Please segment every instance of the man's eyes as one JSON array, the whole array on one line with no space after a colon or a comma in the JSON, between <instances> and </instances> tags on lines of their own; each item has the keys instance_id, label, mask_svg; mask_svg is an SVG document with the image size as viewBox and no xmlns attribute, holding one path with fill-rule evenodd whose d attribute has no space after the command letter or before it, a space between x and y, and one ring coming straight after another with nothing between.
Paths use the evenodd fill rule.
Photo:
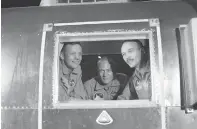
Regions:
<instances>
[{"instance_id":1,"label":"man's eyes","mask_svg":"<svg viewBox=\"0 0 197 129\"><path fill-rule=\"evenodd\" d=\"M81 53L77 53L73 52L75 53L70 53L70 55L76 55L77 54L81 56L83 54Z\"/></svg>"},{"instance_id":2,"label":"man's eyes","mask_svg":"<svg viewBox=\"0 0 197 129\"><path fill-rule=\"evenodd\" d=\"M104 70L99 70L99 72L104 72Z\"/></svg>"},{"instance_id":3,"label":"man's eyes","mask_svg":"<svg viewBox=\"0 0 197 129\"><path fill-rule=\"evenodd\" d=\"M104 72L104 71L108 72L112 72L112 70L108 69L106 70L99 70L99 72Z\"/></svg>"},{"instance_id":4,"label":"man's eyes","mask_svg":"<svg viewBox=\"0 0 197 129\"><path fill-rule=\"evenodd\" d=\"M134 52L134 49L130 49L129 48L128 53L130 53ZM125 56L127 54L123 53L122 52L122 56Z\"/></svg>"},{"instance_id":5,"label":"man's eyes","mask_svg":"<svg viewBox=\"0 0 197 129\"><path fill-rule=\"evenodd\" d=\"M128 52L133 52L134 50L133 49L129 49Z\"/></svg>"}]
</instances>

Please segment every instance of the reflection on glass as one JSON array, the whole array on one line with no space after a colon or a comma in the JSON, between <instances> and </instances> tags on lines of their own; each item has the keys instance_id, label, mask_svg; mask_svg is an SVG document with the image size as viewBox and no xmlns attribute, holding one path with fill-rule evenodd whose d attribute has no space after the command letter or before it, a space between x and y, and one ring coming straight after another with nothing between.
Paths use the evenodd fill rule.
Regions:
<instances>
[{"instance_id":1,"label":"reflection on glass","mask_svg":"<svg viewBox=\"0 0 197 129\"><path fill-rule=\"evenodd\" d=\"M96 0L96 2L107 2L109 0Z\"/></svg>"},{"instance_id":2,"label":"reflection on glass","mask_svg":"<svg viewBox=\"0 0 197 129\"><path fill-rule=\"evenodd\" d=\"M68 0L58 0L58 3L68 3Z\"/></svg>"},{"instance_id":3,"label":"reflection on glass","mask_svg":"<svg viewBox=\"0 0 197 129\"><path fill-rule=\"evenodd\" d=\"M83 2L94 2L96 0L83 0Z\"/></svg>"},{"instance_id":4,"label":"reflection on glass","mask_svg":"<svg viewBox=\"0 0 197 129\"><path fill-rule=\"evenodd\" d=\"M69 3L81 3L81 0L69 0Z\"/></svg>"}]
</instances>

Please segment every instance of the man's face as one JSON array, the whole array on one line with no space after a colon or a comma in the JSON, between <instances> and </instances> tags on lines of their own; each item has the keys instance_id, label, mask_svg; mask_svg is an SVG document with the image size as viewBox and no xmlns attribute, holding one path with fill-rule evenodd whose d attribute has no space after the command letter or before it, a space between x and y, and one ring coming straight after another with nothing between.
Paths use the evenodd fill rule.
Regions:
<instances>
[{"instance_id":1,"label":"man's face","mask_svg":"<svg viewBox=\"0 0 197 129\"><path fill-rule=\"evenodd\" d=\"M103 84L105 84L105 85L109 83L113 80L113 73L110 65L109 62L104 60L105 61L101 61L98 66L98 69L99 75Z\"/></svg>"},{"instance_id":2,"label":"man's face","mask_svg":"<svg viewBox=\"0 0 197 129\"><path fill-rule=\"evenodd\" d=\"M65 49L63 54L64 56L64 61L66 65L69 69L73 69L77 68L80 64L82 59L82 49L80 45L76 44L74 45L67 45Z\"/></svg>"},{"instance_id":3,"label":"man's face","mask_svg":"<svg viewBox=\"0 0 197 129\"><path fill-rule=\"evenodd\" d=\"M132 68L139 66L141 59L141 49L137 43L135 42L126 42L122 45L121 50L121 51L124 61Z\"/></svg>"}]
</instances>

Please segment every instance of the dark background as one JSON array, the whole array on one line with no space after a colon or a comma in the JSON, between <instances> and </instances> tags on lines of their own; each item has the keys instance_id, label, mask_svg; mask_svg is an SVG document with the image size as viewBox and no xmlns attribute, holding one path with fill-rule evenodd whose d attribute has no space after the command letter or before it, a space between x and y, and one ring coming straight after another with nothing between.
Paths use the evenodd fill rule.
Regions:
<instances>
[{"instance_id":1,"label":"dark background","mask_svg":"<svg viewBox=\"0 0 197 129\"><path fill-rule=\"evenodd\" d=\"M2 0L1 3L1 7L4 8L19 7L35 6L39 6L41 0Z\"/></svg>"},{"instance_id":2,"label":"dark background","mask_svg":"<svg viewBox=\"0 0 197 129\"><path fill-rule=\"evenodd\" d=\"M39 6L41 0L2 0L1 3L1 7L4 8L18 7L22 7L35 6ZM148 0L129 0L132 1L150 1ZM59 2L64 1L66 2L68 0L59 0ZM92 0L85 0L87 1L91 1L92 3Z\"/></svg>"}]
</instances>

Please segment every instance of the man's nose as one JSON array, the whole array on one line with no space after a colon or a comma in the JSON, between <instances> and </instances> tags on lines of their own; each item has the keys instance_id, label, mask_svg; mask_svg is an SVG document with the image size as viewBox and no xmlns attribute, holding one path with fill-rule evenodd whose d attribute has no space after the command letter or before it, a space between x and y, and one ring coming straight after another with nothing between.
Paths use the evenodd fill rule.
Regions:
<instances>
[{"instance_id":1,"label":"man's nose","mask_svg":"<svg viewBox=\"0 0 197 129\"><path fill-rule=\"evenodd\" d=\"M103 76L107 76L107 71L104 71Z\"/></svg>"},{"instance_id":2,"label":"man's nose","mask_svg":"<svg viewBox=\"0 0 197 129\"><path fill-rule=\"evenodd\" d=\"M78 61L80 59L80 55L78 54L76 54L75 57Z\"/></svg>"},{"instance_id":3,"label":"man's nose","mask_svg":"<svg viewBox=\"0 0 197 129\"><path fill-rule=\"evenodd\" d=\"M129 61L129 58L127 56L126 61Z\"/></svg>"}]
</instances>

